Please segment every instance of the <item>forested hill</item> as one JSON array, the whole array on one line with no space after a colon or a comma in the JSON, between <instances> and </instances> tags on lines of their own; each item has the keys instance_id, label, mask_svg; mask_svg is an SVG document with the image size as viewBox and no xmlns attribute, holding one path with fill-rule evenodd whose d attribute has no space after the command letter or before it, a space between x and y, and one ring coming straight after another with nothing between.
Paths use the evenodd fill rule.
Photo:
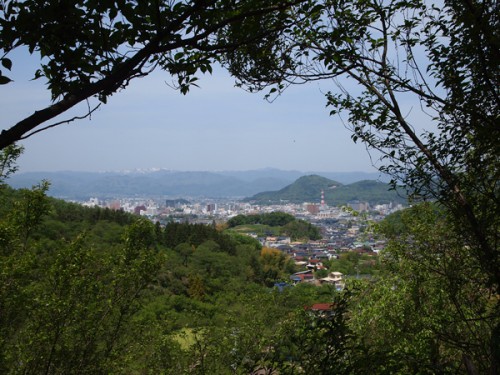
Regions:
<instances>
[{"instance_id":1,"label":"forested hill","mask_svg":"<svg viewBox=\"0 0 500 375\"><path fill-rule=\"evenodd\" d=\"M119 211L85 207L46 197L47 184L43 183L31 189L16 190L0 185L0 338L0 373L59 374L146 373L178 374L191 372L203 360L205 371L195 373L234 374L232 349L245 354L252 353L252 368L257 367L284 318L319 299L321 288L295 288L280 294L270 293L270 289L277 281L286 280L295 269L293 261L280 251L263 248L255 239L235 233L227 234L215 227L200 224L172 223L163 228L144 219ZM247 373L243 359L237 365L238 373ZM281 342L294 333L289 331L275 340ZM258 339L247 340L256 332L260 332ZM196 350L198 342L203 342L203 351ZM279 358L287 358L292 355L284 351Z\"/></svg>"},{"instance_id":2,"label":"forested hill","mask_svg":"<svg viewBox=\"0 0 500 375\"><path fill-rule=\"evenodd\" d=\"M245 201L254 201L261 204L270 203L279 203L285 201L294 203L309 202L319 202L322 190L327 191L342 186L342 184L318 175L310 175L301 177L291 184L277 191L270 191L259 193L249 198L246 198Z\"/></svg>"},{"instance_id":3,"label":"forested hill","mask_svg":"<svg viewBox=\"0 0 500 375\"><path fill-rule=\"evenodd\" d=\"M391 202L405 203L406 199L400 194L390 189L388 184L377 181L365 180L345 185L333 180L328 179L317 175L310 175L301 177L293 183L280 190L264 192L255 195L251 197L245 198L245 201L260 204L273 204L286 202L295 203L302 203L306 202L319 203L321 198L321 191L324 191L324 195L326 204L333 206L345 204L350 201L358 200L375 204L381 204Z\"/></svg>"}]
</instances>

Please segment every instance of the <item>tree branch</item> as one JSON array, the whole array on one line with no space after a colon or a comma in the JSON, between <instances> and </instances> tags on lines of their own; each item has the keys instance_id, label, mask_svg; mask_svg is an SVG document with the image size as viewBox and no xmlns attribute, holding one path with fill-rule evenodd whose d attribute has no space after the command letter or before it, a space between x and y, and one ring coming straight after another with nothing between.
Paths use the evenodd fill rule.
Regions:
<instances>
[{"instance_id":1,"label":"tree branch","mask_svg":"<svg viewBox=\"0 0 500 375\"><path fill-rule=\"evenodd\" d=\"M76 116L70 119L61 121L47 126L40 129L34 131L26 135L21 137L20 140L23 140L28 138L38 133L57 126L63 124L72 122L76 120L79 120L84 119L91 116L93 112L94 112L100 107L102 103L99 103L97 106L92 109L86 114L82 116Z\"/></svg>"},{"instance_id":2,"label":"tree branch","mask_svg":"<svg viewBox=\"0 0 500 375\"><path fill-rule=\"evenodd\" d=\"M305 1L306 0L295 0L277 5L244 11L212 26L191 38L177 40L172 43L168 43L168 39L173 33L182 32L184 22L197 12L215 4L215 1L197 1L175 19L169 22L167 26L140 49L130 58L120 63L105 77L97 81L90 83L75 91L67 94L64 98L51 105L39 110L0 133L0 150L20 140L42 131L67 122L63 121L38 130L33 130L45 122L56 117L90 97L102 94L106 96L115 92L138 73L140 69L152 55L165 53L183 47L191 47L206 51L233 48L255 40L252 36L238 44L228 45L214 45L209 48L197 44L212 35L218 30L230 24L251 16L257 16L280 10Z\"/></svg>"}]
</instances>

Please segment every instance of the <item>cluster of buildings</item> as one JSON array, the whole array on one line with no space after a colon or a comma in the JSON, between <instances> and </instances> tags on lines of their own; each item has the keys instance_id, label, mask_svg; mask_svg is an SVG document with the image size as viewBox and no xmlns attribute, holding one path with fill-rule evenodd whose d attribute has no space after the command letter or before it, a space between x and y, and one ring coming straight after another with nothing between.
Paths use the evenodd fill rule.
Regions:
<instances>
[{"instance_id":1,"label":"cluster of buildings","mask_svg":"<svg viewBox=\"0 0 500 375\"><path fill-rule=\"evenodd\" d=\"M290 276L290 280L291 284L305 283L311 283L315 285L322 285L327 284L332 285L338 290L344 289L345 279L343 274L339 272L332 272L325 267L325 263L333 258L338 259L340 254L348 252L352 252L374 257L385 247L385 241L367 236L364 242L359 241L359 237L351 233L344 232L344 235L339 235L338 238L326 238L316 241L310 241L306 243L300 242L292 242L289 237L272 237L258 238L264 246L274 248L286 254L293 260L300 271ZM316 271L328 270L327 276L321 277L317 277Z\"/></svg>"},{"instance_id":2,"label":"cluster of buildings","mask_svg":"<svg viewBox=\"0 0 500 375\"><path fill-rule=\"evenodd\" d=\"M225 222L236 215L246 215L276 212L284 212L311 223L320 229L323 240L300 245L298 253L311 251L335 249L343 251L352 251L358 249L370 249L376 253L382 246L367 234L367 226L374 222L380 221L387 215L403 208L400 204L384 204L371 206L366 202L351 202L343 207L330 207L325 204L323 198L320 204L309 203L297 204L288 203L280 205L256 205L239 201L221 199L217 200L210 199L162 201L151 199L131 198L107 201L102 201L96 198L80 204L91 207L96 206L122 210L149 218L153 221L163 224L170 222L204 223L208 224ZM270 235L259 239L263 245L269 247L290 246L290 238L277 238Z\"/></svg>"},{"instance_id":3,"label":"cluster of buildings","mask_svg":"<svg viewBox=\"0 0 500 375\"><path fill-rule=\"evenodd\" d=\"M322 234L321 240L304 243L293 243L289 237L275 237L270 234L265 236L249 233L261 242L263 246L275 248L285 253L293 259L301 271L291 276L290 283L310 282L317 285L328 284L334 285L338 290L344 287L344 276L339 272L328 272L326 277L315 278L315 271L326 269L323 262L339 256L342 252L356 252L361 254L376 255L384 246L384 241L372 237L371 232L368 227L371 223L381 220L387 215L403 208L400 204L383 204L371 206L366 202L351 202L343 207L328 207L321 198L321 203L309 203L297 204L287 203L279 205L255 205L239 201L206 199L157 201L152 199L144 199L134 198L115 200L104 202L93 197L82 205L107 207L122 210L149 218L153 221L165 224L171 221L212 224L213 222L222 223L235 216L276 212L284 212L311 223L319 228Z\"/></svg>"},{"instance_id":4,"label":"cluster of buildings","mask_svg":"<svg viewBox=\"0 0 500 375\"><path fill-rule=\"evenodd\" d=\"M316 278L311 270L304 271L300 271L290 276L290 279L293 284L304 282L314 283L316 285L324 285L326 284L334 286L338 290L342 290L345 285L345 280L343 274L339 272L329 272L327 276L322 278Z\"/></svg>"},{"instance_id":5,"label":"cluster of buildings","mask_svg":"<svg viewBox=\"0 0 500 375\"><path fill-rule=\"evenodd\" d=\"M383 218L388 214L403 208L401 204L383 204L371 206L366 202L353 201L342 207L330 207L325 204L323 199L320 204L314 203L306 203L300 204L286 203L278 205L256 205L239 201L220 199L201 199L169 201L144 198L127 198L103 201L96 198L92 198L85 202L80 202L83 206L93 207L97 206L117 209L147 217L154 221L167 222L172 220L177 221L202 222L206 220L212 221L223 222L237 215L243 215L267 213L279 211L291 214L298 218L313 222L328 219L342 219L352 216L353 211L368 213L376 219Z\"/></svg>"}]
</instances>

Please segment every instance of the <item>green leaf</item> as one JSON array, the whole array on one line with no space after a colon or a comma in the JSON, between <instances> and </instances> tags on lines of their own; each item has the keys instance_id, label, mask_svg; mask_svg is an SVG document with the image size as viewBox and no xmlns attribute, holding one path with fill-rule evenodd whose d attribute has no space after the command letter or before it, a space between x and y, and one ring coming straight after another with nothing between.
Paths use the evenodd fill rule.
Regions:
<instances>
[{"instance_id":1,"label":"green leaf","mask_svg":"<svg viewBox=\"0 0 500 375\"><path fill-rule=\"evenodd\" d=\"M2 85L7 84L12 81L11 79L5 76L1 75L0 76L0 85Z\"/></svg>"},{"instance_id":2,"label":"green leaf","mask_svg":"<svg viewBox=\"0 0 500 375\"><path fill-rule=\"evenodd\" d=\"M42 70L40 69L39 69L35 71L35 74L33 78L32 79L32 80L36 80L42 77L43 77L44 74Z\"/></svg>"},{"instance_id":3,"label":"green leaf","mask_svg":"<svg viewBox=\"0 0 500 375\"><path fill-rule=\"evenodd\" d=\"M1 60L2 66L3 66L10 71L12 67L12 61L10 59L6 58L2 58Z\"/></svg>"}]
</instances>

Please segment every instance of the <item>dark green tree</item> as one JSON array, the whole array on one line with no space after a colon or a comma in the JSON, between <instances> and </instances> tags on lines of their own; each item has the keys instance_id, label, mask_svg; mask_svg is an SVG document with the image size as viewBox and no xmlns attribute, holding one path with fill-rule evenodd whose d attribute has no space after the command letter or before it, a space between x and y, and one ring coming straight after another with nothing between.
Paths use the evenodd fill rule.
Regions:
<instances>
[{"instance_id":1,"label":"dark green tree","mask_svg":"<svg viewBox=\"0 0 500 375\"><path fill-rule=\"evenodd\" d=\"M495 373L495 361L497 341L497 327L500 320L498 301L494 290L484 287L487 277L476 260L464 248L461 239L453 234L445 209L436 205L427 203L418 205L401 213L399 224L393 220L382 223L380 228L389 240L383 255L385 270L376 280L366 284L358 289L350 323L358 344L358 367L368 369L373 373L455 373L459 372L472 374Z\"/></svg>"},{"instance_id":2,"label":"dark green tree","mask_svg":"<svg viewBox=\"0 0 500 375\"><path fill-rule=\"evenodd\" d=\"M92 373L119 372L139 355L142 345L138 339L143 328L132 319L140 309L144 301L146 288L151 284L165 260L162 252L153 249L154 224L140 220L129 226L124 238L104 247L94 246L83 234L68 238L46 239L46 220L53 214L52 200L45 195L48 185L44 183L32 188L14 192L4 186L0 187L0 199L10 208L0 216L0 371L4 373L48 374L59 373ZM67 234L72 231L62 230Z\"/></svg>"},{"instance_id":3,"label":"dark green tree","mask_svg":"<svg viewBox=\"0 0 500 375\"><path fill-rule=\"evenodd\" d=\"M350 305L350 293L346 291L341 294L330 295L328 303L324 303L324 310L314 310L309 306L304 306L301 310L297 310L287 321L283 322L278 341L275 349L280 359L277 364L280 373L287 374L295 374L307 371L311 373L324 375L331 374L345 374L358 373L351 360L351 333L347 323Z\"/></svg>"},{"instance_id":4,"label":"dark green tree","mask_svg":"<svg viewBox=\"0 0 500 375\"><path fill-rule=\"evenodd\" d=\"M240 225L251 224L259 224L271 226L283 226L287 224L296 220L294 216L283 212L273 212L271 213L258 214L246 215L238 215L228 220L227 223L229 228L235 227Z\"/></svg>"},{"instance_id":5,"label":"dark green tree","mask_svg":"<svg viewBox=\"0 0 500 375\"><path fill-rule=\"evenodd\" d=\"M22 147L11 145L1 150L3 151L0 154L0 184L3 184L5 179L10 175L16 172L18 167L15 163L17 159L21 154L23 150Z\"/></svg>"},{"instance_id":6,"label":"dark green tree","mask_svg":"<svg viewBox=\"0 0 500 375\"><path fill-rule=\"evenodd\" d=\"M332 114L339 114L353 134L351 139L364 142L369 148L378 150L381 156L380 170L391 175L393 185L405 188L414 200L436 199L449 209L457 226L456 231L489 276L490 284L500 285L500 260L498 248L499 218L499 135L498 116L500 104L499 64L500 39L498 31L500 7L495 0L468 1L443 1L441 5L429 4L420 0L327 0L311 2L306 12L295 15L298 22L289 28L276 45L275 56L281 63L263 65L259 55L246 50L235 50L226 62L231 72L240 79L240 84L252 90L272 85L271 94L279 93L290 84L319 80L333 80L337 89L329 92L326 99Z\"/></svg>"},{"instance_id":7,"label":"dark green tree","mask_svg":"<svg viewBox=\"0 0 500 375\"><path fill-rule=\"evenodd\" d=\"M252 90L258 90L271 86L270 95L279 95L288 85L310 81L325 80L334 84L326 99L332 115L338 115L352 132L353 142L361 141L380 155L379 170L392 176L392 186L405 188L413 202L429 200L438 202L445 210L443 214L449 234L457 241L453 246L465 264L480 272L476 288L492 294L492 320L486 337L490 350L483 363L494 374L500 367L500 346L497 339L500 327L497 321L500 283L500 252L498 248L500 229L499 179L500 175L500 129L498 119L500 111L500 43L499 22L500 6L497 0L445 0L437 4L419 0L324 0L311 2L305 13L296 14L298 22L278 42L274 56L280 58L278 64L266 63L253 51L237 50L225 61L232 74L240 78L240 84ZM457 325L484 320L481 311L470 311L456 315ZM461 359L468 373L477 373L474 369L482 359L468 360L473 354L467 354ZM427 229L436 236L428 239L449 246L448 234ZM422 252L420 246L409 239L404 244L404 250L410 254ZM454 306L469 306L469 296L457 292ZM449 267L444 278L460 280L460 267ZM423 283L433 284L434 274L420 273ZM427 214L417 225L425 226L437 222ZM476 337L465 338L464 346L474 345ZM426 328L432 323L419 320ZM278 61L269 56L266 61ZM406 276L404 269L398 270Z\"/></svg>"},{"instance_id":8,"label":"dark green tree","mask_svg":"<svg viewBox=\"0 0 500 375\"><path fill-rule=\"evenodd\" d=\"M188 261L194 252L194 245L191 245L187 243L181 243L175 247L175 251L179 253L179 254L182 258L183 265L186 266L188 265Z\"/></svg>"},{"instance_id":9,"label":"dark green tree","mask_svg":"<svg viewBox=\"0 0 500 375\"><path fill-rule=\"evenodd\" d=\"M318 228L310 223L303 220L295 220L284 225L282 229L282 234L290 236L293 240L302 239L306 239L317 240L321 238L321 234Z\"/></svg>"}]
</instances>

